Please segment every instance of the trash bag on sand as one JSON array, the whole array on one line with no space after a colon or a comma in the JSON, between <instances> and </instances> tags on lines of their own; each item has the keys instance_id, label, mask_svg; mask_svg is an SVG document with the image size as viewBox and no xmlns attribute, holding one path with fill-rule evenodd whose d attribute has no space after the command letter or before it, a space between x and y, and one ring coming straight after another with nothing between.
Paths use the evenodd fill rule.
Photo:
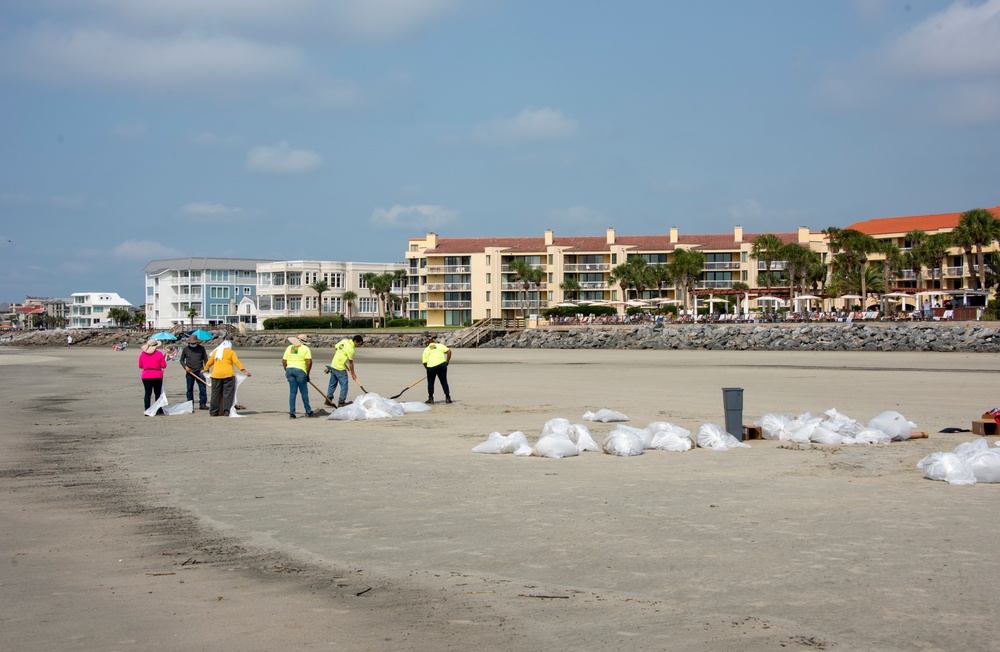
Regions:
<instances>
[{"instance_id":1,"label":"trash bag on sand","mask_svg":"<svg viewBox=\"0 0 1000 652\"><path fill-rule=\"evenodd\" d=\"M487 440L473 448L472 452L480 453L495 454L513 453L522 447L531 447L527 439L523 432L515 431L506 436L502 435L498 432L489 433Z\"/></svg>"},{"instance_id":2,"label":"trash bag on sand","mask_svg":"<svg viewBox=\"0 0 1000 652\"><path fill-rule=\"evenodd\" d=\"M330 420L360 420L390 418L402 416L405 412L401 404L393 400L384 398L376 393L367 393L356 398L353 403L335 410L326 418Z\"/></svg>"},{"instance_id":3,"label":"trash bag on sand","mask_svg":"<svg viewBox=\"0 0 1000 652\"><path fill-rule=\"evenodd\" d=\"M193 401L185 401L185 402L171 406L167 406L163 408L164 414L171 416L187 414L193 414Z\"/></svg>"},{"instance_id":4,"label":"trash bag on sand","mask_svg":"<svg viewBox=\"0 0 1000 652\"><path fill-rule=\"evenodd\" d=\"M161 393L154 403L152 403L148 409L144 411L145 416L155 416L159 410L167 407L168 403L165 393Z\"/></svg>"},{"instance_id":5,"label":"trash bag on sand","mask_svg":"<svg viewBox=\"0 0 1000 652\"><path fill-rule=\"evenodd\" d=\"M794 415L786 414L782 415L770 414L764 414L753 423L762 429L762 439L773 440L785 440L789 439L789 434L788 427L795 419Z\"/></svg>"},{"instance_id":6,"label":"trash bag on sand","mask_svg":"<svg viewBox=\"0 0 1000 652\"><path fill-rule=\"evenodd\" d=\"M601 445L602 450L608 454L619 456L633 456L643 454L644 450L643 440L637 433L636 429L632 428L619 426L605 437Z\"/></svg>"},{"instance_id":7,"label":"trash bag on sand","mask_svg":"<svg viewBox=\"0 0 1000 652\"><path fill-rule=\"evenodd\" d=\"M550 434L560 434L566 436L576 445L579 452L590 451L598 452L599 448L593 439L588 428L582 424L570 424L567 419L559 418L555 418L550 420L544 424L540 437L544 437Z\"/></svg>"},{"instance_id":8,"label":"trash bag on sand","mask_svg":"<svg viewBox=\"0 0 1000 652\"><path fill-rule=\"evenodd\" d=\"M960 444L951 452L932 453L917 463L917 468L923 468L925 478L945 481L951 484L995 483L1000 482L1000 449L989 448L985 438Z\"/></svg>"},{"instance_id":9,"label":"trash bag on sand","mask_svg":"<svg viewBox=\"0 0 1000 652\"><path fill-rule=\"evenodd\" d=\"M679 452L689 451L693 448L693 441L689 430L668 422L652 422L646 428L652 435L648 448L652 449Z\"/></svg>"},{"instance_id":10,"label":"trash bag on sand","mask_svg":"<svg viewBox=\"0 0 1000 652\"><path fill-rule=\"evenodd\" d=\"M604 408L602 408L596 412L586 411L583 416L583 420L602 422L607 423L607 422L630 421L629 417L619 412Z\"/></svg>"},{"instance_id":11,"label":"trash bag on sand","mask_svg":"<svg viewBox=\"0 0 1000 652\"><path fill-rule=\"evenodd\" d=\"M533 454L537 456L557 459L579 455L580 451L575 443L565 434L550 433L540 437L533 449Z\"/></svg>"},{"instance_id":12,"label":"trash bag on sand","mask_svg":"<svg viewBox=\"0 0 1000 652\"><path fill-rule=\"evenodd\" d=\"M697 443L699 447L720 451L724 451L733 448L750 448L750 445L740 441L735 437L727 432L720 426L716 424L707 423L700 426L697 436Z\"/></svg>"},{"instance_id":13,"label":"trash bag on sand","mask_svg":"<svg viewBox=\"0 0 1000 652\"><path fill-rule=\"evenodd\" d=\"M916 427L914 423L907 421L903 415L894 411L885 411L873 418L869 423L869 428L880 430L888 434L891 439L896 441L909 439L912 432Z\"/></svg>"}]
</instances>

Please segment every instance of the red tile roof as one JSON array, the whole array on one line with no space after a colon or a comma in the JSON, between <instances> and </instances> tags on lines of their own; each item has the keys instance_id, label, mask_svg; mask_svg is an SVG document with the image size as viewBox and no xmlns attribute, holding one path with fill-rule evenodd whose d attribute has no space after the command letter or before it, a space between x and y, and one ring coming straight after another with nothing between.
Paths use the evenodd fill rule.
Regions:
<instances>
[{"instance_id":1,"label":"red tile roof","mask_svg":"<svg viewBox=\"0 0 1000 652\"><path fill-rule=\"evenodd\" d=\"M897 233L906 233L913 230L932 232L944 229L953 229L958 225L962 212L941 214L873 219L852 224L845 228L856 230L869 235L881 235ZM1000 220L1000 206L986 209Z\"/></svg>"},{"instance_id":2,"label":"red tile roof","mask_svg":"<svg viewBox=\"0 0 1000 652\"><path fill-rule=\"evenodd\" d=\"M41 314L45 312L44 308L40 306L25 306L17 309L17 313L28 314Z\"/></svg>"}]
</instances>

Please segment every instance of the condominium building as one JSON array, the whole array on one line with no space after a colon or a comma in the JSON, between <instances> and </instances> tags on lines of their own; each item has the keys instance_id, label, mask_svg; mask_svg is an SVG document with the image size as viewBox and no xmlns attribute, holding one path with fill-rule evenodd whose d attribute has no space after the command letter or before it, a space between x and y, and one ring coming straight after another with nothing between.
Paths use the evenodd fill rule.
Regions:
<instances>
[{"instance_id":1,"label":"condominium building","mask_svg":"<svg viewBox=\"0 0 1000 652\"><path fill-rule=\"evenodd\" d=\"M151 261L144 269L146 294L145 301L146 320L150 328L168 328L178 325L209 325L223 324L236 325L253 330L257 328L257 264L270 261L259 259L204 258L177 258Z\"/></svg>"},{"instance_id":2,"label":"condominium building","mask_svg":"<svg viewBox=\"0 0 1000 652\"><path fill-rule=\"evenodd\" d=\"M486 318L515 318L525 314L537 314L549 307L571 300L579 302L624 302L619 284L613 282L612 269L638 255L651 266L667 266L679 249L693 249L705 253L705 262L695 286L695 295L740 294L750 301L764 294L762 278L769 275L772 282L788 266L785 260L772 260L770 265L753 257L753 246L760 233L746 233L737 225L731 234L681 234L676 227L661 235L620 235L610 228L604 236L558 236L550 229L540 237L482 238L443 238L434 233L409 240L406 256L409 270L409 317L426 319L429 325L462 325ZM940 266L899 270L894 278L896 285L886 290L966 290L977 287L973 277L979 271L963 248L951 244ZM898 245L905 253L911 245L908 234L915 229L931 234L953 232L962 213L864 220L846 227ZM794 232L772 233L784 244L794 243L819 253L824 264L832 261L828 235L802 226ZM543 279L524 290L510 264L520 260L544 271ZM679 300L678 290L672 286L644 288L641 299ZM780 281L767 292L788 299L792 293L786 281L782 288ZM872 264L878 263L880 254L870 254ZM1000 220L999 207L988 210ZM996 241L987 250L997 251Z\"/></svg>"},{"instance_id":3,"label":"condominium building","mask_svg":"<svg viewBox=\"0 0 1000 652\"><path fill-rule=\"evenodd\" d=\"M117 326L115 322L108 317L108 312L113 308L131 308L131 304L116 293L110 292L83 292L71 294L72 301L68 326L73 329L86 328L103 328Z\"/></svg>"},{"instance_id":4,"label":"condominium building","mask_svg":"<svg viewBox=\"0 0 1000 652\"><path fill-rule=\"evenodd\" d=\"M407 268L405 263L382 263L315 261L273 261L259 263L256 268L257 276L258 316L261 321L267 318L302 315L320 316L326 314L338 314L375 317L380 314L377 297L372 294L365 281L365 275L371 273L379 275ZM391 294L402 297L404 305L408 297L406 292L407 282L405 277L393 284ZM325 282L328 288L321 295L312 287L321 282ZM393 314L402 314L398 303L393 309Z\"/></svg>"}]
</instances>

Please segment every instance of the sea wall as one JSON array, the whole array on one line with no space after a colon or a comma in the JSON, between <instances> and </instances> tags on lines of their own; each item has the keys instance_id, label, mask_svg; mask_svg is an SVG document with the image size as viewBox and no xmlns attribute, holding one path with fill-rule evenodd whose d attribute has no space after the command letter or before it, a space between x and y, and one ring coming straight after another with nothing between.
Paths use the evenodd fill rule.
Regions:
<instances>
[{"instance_id":1,"label":"sea wall","mask_svg":"<svg viewBox=\"0 0 1000 652\"><path fill-rule=\"evenodd\" d=\"M483 348L535 348L558 349L596 348L607 349L650 349L874 351L927 351L1000 352L1000 325L993 322L917 323L856 323L831 323L801 324L753 324L733 325L711 324L652 324L608 327L586 326L531 330L510 334L479 345ZM125 339L135 349L150 336L147 331L71 331L75 346L110 346ZM366 346L372 348L423 347L423 331L365 331ZM287 334L266 332L228 333L219 330L216 338L206 345L210 347L224 335L238 348L285 347ZM65 346L67 331L32 331L8 334L3 337L3 346ZM310 339L311 348L332 348L345 333L312 333ZM453 333L442 337L446 343L455 338Z\"/></svg>"}]
</instances>

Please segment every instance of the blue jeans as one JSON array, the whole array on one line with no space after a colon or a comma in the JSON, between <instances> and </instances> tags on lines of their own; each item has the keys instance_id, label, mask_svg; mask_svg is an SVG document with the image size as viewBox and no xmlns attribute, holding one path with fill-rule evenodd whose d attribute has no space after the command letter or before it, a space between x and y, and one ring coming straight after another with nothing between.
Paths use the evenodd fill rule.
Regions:
<instances>
[{"instance_id":1,"label":"blue jeans","mask_svg":"<svg viewBox=\"0 0 1000 652\"><path fill-rule=\"evenodd\" d=\"M328 398L332 401L334 393L339 383L340 389L339 403L346 402L348 391L348 373L346 369L343 370L331 369L331 376L327 393Z\"/></svg>"},{"instance_id":2,"label":"blue jeans","mask_svg":"<svg viewBox=\"0 0 1000 652\"><path fill-rule=\"evenodd\" d=\"M296 396L297 392L301 394L303 404L306 414L312 413L308 397L308 380L305 370L294 368L288 368L286 371L286 378L288 381L290 389L289 402L289 414L295 414L296 410Z\"/></svg>"},{"instance_id":3,"label":"blue jeans","mask_svg":"<svg viewBox=\"0 0 1000 652\"><path fill-rule=\"evenodd\" d=\"M188 373L186 373L186 400L193 401L193 386L197 383L199 391L199 404L205 407L208 403L206 386L204 382L199 382L195 377ZM204 379L204 373L200 371L196 371L195 374L203 381Z\"/></svg>"}]
</instances>

